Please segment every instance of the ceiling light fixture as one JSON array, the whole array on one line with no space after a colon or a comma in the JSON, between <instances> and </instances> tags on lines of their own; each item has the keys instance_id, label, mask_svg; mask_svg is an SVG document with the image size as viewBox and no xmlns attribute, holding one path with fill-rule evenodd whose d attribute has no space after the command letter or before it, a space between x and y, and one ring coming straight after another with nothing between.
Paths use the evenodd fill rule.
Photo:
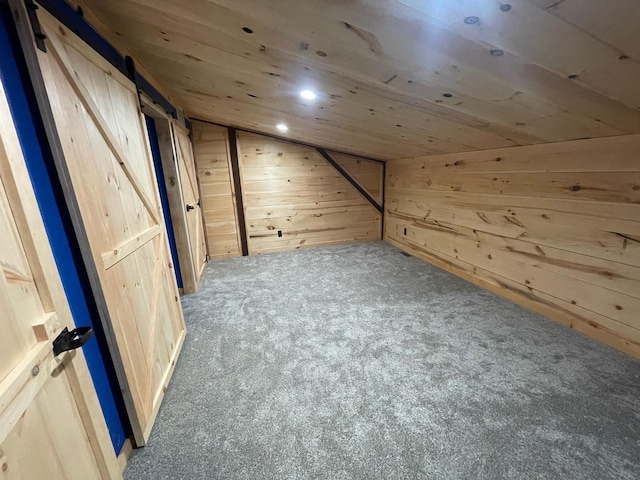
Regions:
<instances>
[{"instance_id":1,"label":"ceiling light fixture","mask_svg":"<svg viewBox=\"0 0 640 480\"><path fill-rule=\"evenodd\" d=\"M288 131L288 127L287 125L283 123L279 123L276 127L279 131L285 133Z\"/></svg>"},{"instance_id":2,"label":"ceiling light fixture","mask_svg":"<svg viewBox=\"0 0 640 480\"><path fill-rule=\"evenodd\" d=\"M317 97L316 93L311 90L309 90L308 89L300 92L300 96L305 99L309 100L313 100Z\"/></svg>"}]
</instances>

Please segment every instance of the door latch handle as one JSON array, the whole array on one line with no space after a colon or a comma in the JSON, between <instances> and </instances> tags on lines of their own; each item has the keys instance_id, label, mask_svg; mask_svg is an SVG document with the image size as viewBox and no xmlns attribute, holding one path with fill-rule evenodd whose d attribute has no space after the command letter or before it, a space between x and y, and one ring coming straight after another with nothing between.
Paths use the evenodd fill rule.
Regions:
<instances>
[{"instance_id":1,"label":"door latch handle","mask_svg":"<svg viewBox=\"0 0 640 480\"><path fill-rule=\"evenodd\" d=\"M69 331L66 326L53 342L53 351L55 356L58 356L60 353L81 347L87 343L89 339L93 336L93 332L92 328L87 326L88 327L79 327Z\"/></svg>"},{"instance_id":2,"label":"door latch handle","mask_svg":"<svg viewBox=\"0 0 640 480\"><path fill-rule=\"evenodd\" d=\"M195 209L196 208L192 205L188 204L186 206L186 211L188 212Z\"/></svg>"}]
</instances>

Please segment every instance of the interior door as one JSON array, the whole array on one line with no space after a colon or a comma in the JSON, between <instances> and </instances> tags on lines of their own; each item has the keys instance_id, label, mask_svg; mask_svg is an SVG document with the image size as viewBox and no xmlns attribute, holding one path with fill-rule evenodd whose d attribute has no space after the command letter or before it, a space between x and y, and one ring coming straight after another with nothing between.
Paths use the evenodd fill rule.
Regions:
<instances>
[{"instance_id":1,"label":"interior door","mask_svg":"<svg viewBox=\"0 0 640 480\"><path fill-rule=\"evenodd\" d=\"M187 130L173 122L173 129L176 157L186 212L186 220L194 272L197 284L202 274L207 259L206 244L197 173L191 140Z\"/></svg>"},{"instance_id":2,"label":"interior door","mask_svg":"<svg viewBox=\"0 0 640 480\"><path fill-rule=\"evenodd\" d=\"M53 355L52 343L65 326L73 331L74 325L33 192L7 102L4 90L0 84L0 246L0 441L0 477L10 479L63 478L73 480L122 478L99 404L81 349Z\"/></svg>"},{"instance_id":3,"label":"interior door","mask_svg":"<svg viewBox=\"0 0 640 480\"><path fill-rule=\"evenodd\" d=\"M75 197L79 208L106 309L107 331L115 337L110 339L117 347L116 361L122 372L120 380L137 447L146 443L183 342L185 327L170 255L146 128L134 84L43 9L38 9L38 16L45 35L46 52L38 50L38 60Z\"/></svg>"}]
</instances>

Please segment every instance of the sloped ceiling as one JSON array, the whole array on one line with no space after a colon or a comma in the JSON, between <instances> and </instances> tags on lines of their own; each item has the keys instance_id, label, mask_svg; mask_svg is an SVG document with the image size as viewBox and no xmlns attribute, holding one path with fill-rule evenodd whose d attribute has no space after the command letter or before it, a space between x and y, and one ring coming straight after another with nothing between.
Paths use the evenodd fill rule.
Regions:
<instances>
[{"instance_id":1,"label":"sloped ceiling","mask_svg":"<svg viewBox=\"0 0 640 480\"><path fill-rule=\"evenodd\" d=\"M160 0L82 0L137 57L190 116L247 129L270 133L343 151L381 159L474 150L640 132L640 9L634 0ZM298 93L308 87L319 93L314 101L304 100ZM290 127L287 135L278 134L274 125L283 121Z\"/></svg>"}]
</instances>

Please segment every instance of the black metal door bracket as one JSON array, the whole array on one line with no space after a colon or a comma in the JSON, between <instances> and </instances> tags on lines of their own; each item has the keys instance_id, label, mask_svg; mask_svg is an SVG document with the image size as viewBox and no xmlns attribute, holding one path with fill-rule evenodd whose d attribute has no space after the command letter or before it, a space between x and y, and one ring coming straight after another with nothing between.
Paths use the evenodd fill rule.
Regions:
<instances>
[{"instance_id":1,"label":"black metal door bracket","mask_svg":"<svg viewBox=\"0 0 640 480\"><path fill-rule=\"evenodd\" d=\"M58 356L60 353L81 347L86 344L89 339L93 336L93 331L91 327L79 327L73 330L69 331L66 326L59 335L53 342L53 351L55 356Z\"/></svg>"},{"instance_id":2,"label":"black metal door bracket","mask_svg":"<svg viewBox=\"0 0 640 480\"><path fill-rule=\"evenodd\" d=\"M44 52L47 52L46 46L44 41L47 37L41 28L36 12L39 7L35 4L33 0L25 0L26 5L29 19L33 32L37 48Z\"/></svg>"}]
</instances>

